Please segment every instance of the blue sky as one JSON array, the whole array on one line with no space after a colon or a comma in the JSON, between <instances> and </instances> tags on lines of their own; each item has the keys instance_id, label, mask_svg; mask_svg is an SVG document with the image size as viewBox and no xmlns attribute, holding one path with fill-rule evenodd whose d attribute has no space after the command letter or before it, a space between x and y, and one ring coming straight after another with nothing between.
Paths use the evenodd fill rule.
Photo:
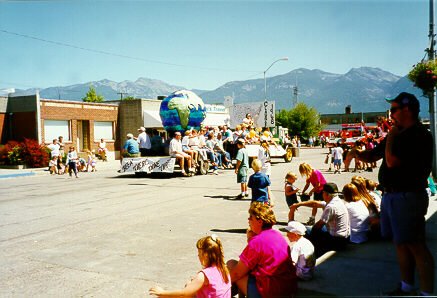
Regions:
<instances>
[{"instance_id":1,"label":"blue sky","mask_svg":"<svg viewBox=\"0 0 437 298\"><path fill-rule=\"evenodd\" d=\"M130 80L145 77L192 89L214 89L230 81L262 78L264 70L275 60L287 56L290 60L277 62L267 73L268 77L286 73L297 68L319 69L335 73L345 73L351 68L363 66L378 67L398 75L406 75L411 67L424 56L424 50L428 45L429 11L428 0L374 0L314 1L310 0L270 1L102 1L77 1L0 1L0 64L2 68L0 76L0 88L21 88L63 86L105 79L117 81Z\"/></svg>"}]
</instances>

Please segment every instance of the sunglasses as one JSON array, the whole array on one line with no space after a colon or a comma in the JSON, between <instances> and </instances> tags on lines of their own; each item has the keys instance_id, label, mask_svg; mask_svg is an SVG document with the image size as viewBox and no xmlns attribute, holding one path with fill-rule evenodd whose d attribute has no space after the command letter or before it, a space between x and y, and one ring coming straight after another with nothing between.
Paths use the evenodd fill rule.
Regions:
<instances>
[{"instance_id":1,"label":"sunglasses","mask_svg":"<svg viewBox=\"0 0 437 298\"><path fill-rule=\"evenodd\" d=\"M393 114L398 110L402 109L404 107L402 106L397 106L399 107L394 107L390 108L390 113Z\"/></svg>"}]
</instances>

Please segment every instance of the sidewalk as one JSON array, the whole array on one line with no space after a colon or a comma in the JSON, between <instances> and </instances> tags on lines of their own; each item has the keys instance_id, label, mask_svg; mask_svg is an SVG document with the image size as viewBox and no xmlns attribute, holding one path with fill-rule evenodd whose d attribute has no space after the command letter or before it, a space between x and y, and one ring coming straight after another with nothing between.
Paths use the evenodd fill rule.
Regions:
<instances>
[{"instance_id":1,"label":"sidewalk","mask_svg":"<svg viewBox=\"0 0 437 298\"><path fill-rule=\"evenodd\" d=\"M356 296L359 292L361 296L372 297L378 296L383 292L394 289L400 280L399 270L394 245L389 241L376 241L358 245L350 244L347 250L342 252L329 252L317 260L317 265L315 277L312 281L306 282L305 281L299 282L299 292L298 297L333 297ZM436 261L437 259L437 196L431 197L427 215L427 243ZM416 287L418 287L418 279L416 273ZM433 284L437 286L437 275Z\"/></svg>"},{"instance_id":2,"label":"sidewalk","mask_svg":"<svg viewBox=\"0 0 437 298\"><path fill-rule=\"evenodd\" d=\"M0 179L10 178L27 177L38 175L50 175L47 167L42 168L38 168L18 169L6 169L0 168ZM111 160L104 162L99 160L96 166L97 170L112 170L117 171L120 166L120 160Z\"/></svg>"}]
</instances>

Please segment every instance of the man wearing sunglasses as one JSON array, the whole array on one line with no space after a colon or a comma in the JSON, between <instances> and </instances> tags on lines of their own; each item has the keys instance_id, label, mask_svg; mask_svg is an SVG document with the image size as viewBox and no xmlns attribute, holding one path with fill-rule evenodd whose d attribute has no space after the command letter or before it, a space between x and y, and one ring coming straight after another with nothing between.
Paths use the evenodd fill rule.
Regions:
<instances>
[{"instance_id":1,"label":"man wearing sunglasses","mask_svg":"<svg viewBox=\"0 0 437 298\"><path fill-rule=\"evenodd\" d=\"M426 191L428 178L432 167L433 139L430 132L423 126L419 120L420 105L418 99L412 94L403 92L393 99L386 99L391 105L390 111L393 125L386 137L378 146L371 150L358 152L358 158L366 162L372 162L383 158L378 177L380 185L384 191L381 207L381 232L383 236L392 238L395 245L402 280L398 288L393 291L385 293L389 296L409 296L417 294L414 288L414 282L415 268L418 272L420 291L420 295L429 296L433 294L434 268L434 262L433 257L426 243L425 226L425 216L427 212L429 199Z\"/></svg>"}]
</instances>

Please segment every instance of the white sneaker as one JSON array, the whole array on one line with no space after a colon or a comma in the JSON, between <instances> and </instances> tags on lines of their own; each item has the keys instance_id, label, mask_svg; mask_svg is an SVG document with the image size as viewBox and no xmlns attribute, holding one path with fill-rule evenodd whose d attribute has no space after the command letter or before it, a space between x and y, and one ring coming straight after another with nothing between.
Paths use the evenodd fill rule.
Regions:
<instances>
[{"instance_id":1,"label":"white sneaker","mask_svg":"<svg viewBox=\"0 0 437 298\"><path fill-rule=\"evenodd\" d=\"M218 175L218 173L219 175L218 170L213 170L213 174Z\"/></svg>"}]
</instances>

